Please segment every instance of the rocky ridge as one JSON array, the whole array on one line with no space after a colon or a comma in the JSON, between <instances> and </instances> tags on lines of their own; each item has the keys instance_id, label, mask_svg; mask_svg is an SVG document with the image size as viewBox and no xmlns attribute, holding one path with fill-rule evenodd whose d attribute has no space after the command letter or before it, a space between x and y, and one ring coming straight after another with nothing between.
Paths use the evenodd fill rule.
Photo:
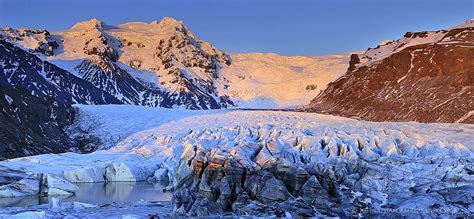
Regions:
<instances>
[{"instance_id":1,"label":"rocky ridge","mask_svg":"<svg viewBox=\"0 0 474 219\"><path fill-rule=\"evenodd\" d=\"M347 73L337 80L329 84L327 89L311 101L310 105L304 109L308 111L313 111L377 121L455 122L474 123L474 62L474 29L472 20L462 25L447 30L418 32L409 32L401 39L394 41L389 41L373 49L368 49L363 55L353 55Z\"/></svg>"}]
</instances>

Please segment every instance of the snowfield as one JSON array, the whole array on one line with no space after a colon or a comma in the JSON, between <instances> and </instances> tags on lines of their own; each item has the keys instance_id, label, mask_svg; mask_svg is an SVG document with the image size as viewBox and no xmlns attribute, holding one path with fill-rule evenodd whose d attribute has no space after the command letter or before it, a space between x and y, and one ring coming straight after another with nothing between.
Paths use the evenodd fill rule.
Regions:
<instances>
[{"instance_id":1,"label":"snowfield","mask_svg":"<svg viewBox=\"0 0 474 219\"><path fill-rule=\"evenodd\" d=\"M155 108L121 105L96 106L88 105L76 105L79 111L79 117L73 130L86 130L103 141L102 150L89 154L68 153L55 155L48 154L9 160L0 162L0 180L27 178L31 181L17 182L16 186L7 185L0 187L0 197L29 195L28 191L21 189L29 186L37 173L64 179L69 182L136 181L148 180L164 182L168 189L175 191L174 209L177 214L192 216L211 214L222 214L225 209L230 210L235 214L269 216L270 203L276 203L287 212L293 215L349 215L376 210L394 212L404 212L434 215L467 215L473 213L474 174L474 125L460 124L445 124L397 123L389 122L385 123L369 122L333 116L298 112L225 110L197 111ZM320 197L320 203L311 202L315 197ZM192 200L188 200L186 194L193 193ZM288 208L297 205L309 207ZM231 193L238 197L230 199ZM268 203L265 208L260 203Z\"/></svg>"},{"instance_id":2,"label":"snowfield","mask_svg":"<svg viewBox=\"0 0 474 219\"><path fill-rule=\"evenodd\" d=\"M289 108L306 105L323 90L325 89L328 84L343 75L347 70L351 53L317 56L286 56L270 53L231 53L232 65L223 67L220 72L221 76L219 89L219 93L229 95L239 108L267 109L284 108Z\"/></svg>"}]
</instances>

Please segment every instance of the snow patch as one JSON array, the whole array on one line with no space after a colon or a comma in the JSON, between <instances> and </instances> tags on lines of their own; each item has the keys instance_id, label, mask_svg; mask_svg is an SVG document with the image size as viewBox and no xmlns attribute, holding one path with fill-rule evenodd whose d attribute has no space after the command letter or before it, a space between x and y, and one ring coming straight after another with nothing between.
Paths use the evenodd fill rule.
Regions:
<instances>
[{"instance_id":1,"label":"snow patch","mask_svg":"<svg viewBox=\"0 0 474 219\"><path fill-rule=\"evenodd\" d=\"M9 105L11 105L13 101L13 99L9 96L5 94L4 96L6 101L7 101Z\"/></svg>"},{"instance_id":2,"label":"snow patch","mask_svg":"<svg viewBox=\"0 0 474 219\"><path fill-rule=\"evenodd\" d=\"M223 66L220 76L218 90L219 94L228 96L237 103L237 107L242 108L289 108L308 104L320 91L325 89L327 84L335 80L344 74L347 71L350 55L349 53L336 55L314 56L282 56L275 54L249 53L250 54L235 53L231 53L232 63L230 66ZM308 86L315 86L315 89L307 89Z\"/></svg>"},{"instance_id":3,"label":"snow patch","mask_svg":"<svg viewBox=\"0 0 474 219\"><path fill-rule=\"evenodd\" d=\"M474 110L472 111L470 111L463 116L459 119L455 122L457 123L460 123L472 116L474 116Z\"/></svg>"}]
</instances>

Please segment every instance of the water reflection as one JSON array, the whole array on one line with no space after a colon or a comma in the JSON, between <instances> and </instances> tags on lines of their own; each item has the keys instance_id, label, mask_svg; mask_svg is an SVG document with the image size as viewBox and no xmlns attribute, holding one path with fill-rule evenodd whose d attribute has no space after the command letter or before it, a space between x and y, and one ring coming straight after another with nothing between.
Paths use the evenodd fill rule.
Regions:
<instances>
[{"instance_id":1,"label":"water reflection","mask_svg":"<svg viewBox=\"0 0 474 219\"><path fill-rule=\"evenodd\" d=\"M133 202L141 200L152 201L170 201L172 196L171 192L163 192L163 187L158 184L154 184L146 182L110 182L108 183L83 183L77 184L79 189L75 195L67 197L68 196L54 196L64 202L71 202L76 201L97 204L103 204L115 202ZM50 203L53 197L28 196L26 197L4 198L0 198L0 207L22 207Z\"/></svg>"}]
</instances>

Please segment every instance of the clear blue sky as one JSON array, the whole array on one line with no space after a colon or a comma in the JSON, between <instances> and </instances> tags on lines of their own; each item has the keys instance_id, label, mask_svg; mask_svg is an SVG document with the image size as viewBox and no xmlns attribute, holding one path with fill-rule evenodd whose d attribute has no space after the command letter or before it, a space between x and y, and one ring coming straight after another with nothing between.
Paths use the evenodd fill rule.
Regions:
<instances>
[{"instance_id":1,"label":"clear blue sky","mask_svg":"<svg viewBox=\"0 0 474 219\"><path fill-rule=\"evenodd\" d=\"M259 0L255 1L245 0L203 0L199 1L185 0L149 1L139 0L67 0L0 0L0 27L29 27L47 29L52 31L67 29L76 22L96 17L108 24L113 25L133 21L143 21L148 22L168 16L181 20L201 39L212 43L222 50L234 52L272 52L287 55L316 55L368 49L375 46L385 39L397 39L408 31L432 30L452 27L474 17L474 0L320 0L289 0L285 1L275 0Z\"/></svg>"}]
</instances>

